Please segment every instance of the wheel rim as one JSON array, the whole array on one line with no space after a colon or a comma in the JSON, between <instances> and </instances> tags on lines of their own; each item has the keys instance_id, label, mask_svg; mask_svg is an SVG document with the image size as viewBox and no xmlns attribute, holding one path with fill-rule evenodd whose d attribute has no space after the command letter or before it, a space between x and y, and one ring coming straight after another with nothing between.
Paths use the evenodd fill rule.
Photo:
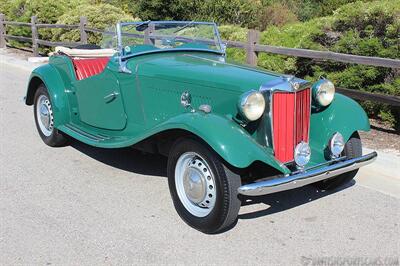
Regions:
<instances>
[{"instance_id":1,"label":"wheel rim","mask_svg":"<svg viewBox=\"0 0 400 266\"><path fill-rule=\"evenodd\" d=\"M186 209L193 215L199 217L205 217L211 212L215 205L216 199L215 179L210 167L202 157L196 153L192 152L188 152L181 155L178 160L175 169L175 183L179 199Z\"/></svg>"},{"instance_id":2,"label":"wheel rim","mask_svg":"<svg viewBox=\"0 0 400 266\"><path fill-rule=\"evenodd\" d=\"M36 109L37 121L40 129L43 134L43 135L48 136L47 137L51 135L53 131L53 126L54 122L52 109L51 104L49 100L46 95L40 95L37 101Z\"/></svg>"}]
</instances>

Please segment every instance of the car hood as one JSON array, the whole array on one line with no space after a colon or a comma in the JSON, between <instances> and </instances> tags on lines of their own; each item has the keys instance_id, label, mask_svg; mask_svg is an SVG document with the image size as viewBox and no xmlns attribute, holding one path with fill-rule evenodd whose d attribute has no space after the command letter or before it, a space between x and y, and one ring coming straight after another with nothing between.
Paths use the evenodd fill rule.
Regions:
<instances>
[{"instance_id":1,"label":"car hood","mask_svg":"<svg viewBox=\"0 0 400 266\"><path fill-rule=\"evenodd\" d=\"M132 58L128 63L128 68L135 69L138 76L145 76L157 79L172 80L192 84L243 92L253 89L258 89L262 84L278 78L282 76L275 73L263 71L245 66L225 62L224 57L208 53L186 53L171 52L167 53L157 53L148 55L144 55Z\"/></svg>"}]
</instances>

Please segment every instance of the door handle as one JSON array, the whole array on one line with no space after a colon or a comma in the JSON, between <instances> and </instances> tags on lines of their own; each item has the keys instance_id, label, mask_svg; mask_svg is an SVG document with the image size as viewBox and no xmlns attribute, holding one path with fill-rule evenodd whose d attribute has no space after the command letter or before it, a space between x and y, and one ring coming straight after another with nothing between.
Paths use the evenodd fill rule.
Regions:
<instances>
[{"instance_id":1,"label":"door handle","mask_svg":"<svg viewBox=\"0 0 400 266\"><path fill-rule=\"evenodd\" d=\"M113 92L110 94L104 97L105 102L108 103L109 103L116 99L119 94L120 93L113 91L115 92Z\"/></svg>"}]
</instances>

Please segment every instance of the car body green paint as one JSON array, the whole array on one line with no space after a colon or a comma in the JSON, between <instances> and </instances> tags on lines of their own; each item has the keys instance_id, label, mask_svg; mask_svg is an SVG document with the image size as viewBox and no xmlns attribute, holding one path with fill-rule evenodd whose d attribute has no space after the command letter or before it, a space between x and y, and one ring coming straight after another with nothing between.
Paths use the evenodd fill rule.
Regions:
<instances>
[{"instance_id":1,"label":"car body green paint","mask_svg":"<svg viewBox=\"0 0 400 266\"><path fill-rule=\"evenodd\" d=\"M201 138L227 162L235 167L244 168L257 161L267 164L285 174L290 173L289 169L274 158L273 149L258 142L254 132L243 126L234 119L238 113L236 105L240 96L248 90L258 90L262 84L283 77L279 74L227 63L222 55L204 52L188 51L169 51L144 54L130 58L126 64L132 73L119 73L119 63L116 55L111 58L105 70L101 73L80 81L76 79L71 61L68 57L61 55L52 56L48 65L40 67L33 71L32 76L41 78L47 87L53 104L58 129L75 138L90 145L107 148L127 147L161 132L174 129L186 130ZM356 130L369 130L369 123L365 113L357 103L342 95L336 93L336 98L330 106L322 110L314 110L311 115L310 140L312 155L309 166L328 161L324 153L332 134L338 130L347 140ZM191 92L192 100L192 108L185 108L181 105L180 96L185 91ZM118 92L117 99L110 104L103 98L113 92ZM204 113L198 109L201 104L211 105L212 113ZM28 94L34 89L31 85L28 89Z\"/></svg>"},{"instance_id":2,"label":"car body green paint","mask_svg":"<svg viewBox=\"0 0 400 266\"><path fill-rule=\"evenodd\" d=\"M370 126L368 118L365 112L357 102L336 92L334 101L326 108L317 112L313 112L311 116L310 131L310 146L312 150L310 165L314 165L324 161L326 159L324 153L327 147L328 140L332 137L335 132L340 132L343 136L344 140L347 142L351 136L356 131L370 131Z\"/></svg>"},{"instance_id":3,"label":"car body green paint","mask_svg":"<svg viewBox=\"0 0 400 266\"><path fill-rule=\"evenodd\" d=\"M32 105L33 103L34 92L36 91L37 87L34 87L34 80L40 79L45 85L49 90L49 94L52 104L53 111L55 119L55 123L54 126L57 127L61 126L69 122L70 118L70 111L66 94L66 90L67 88L61 76L59 71L53 65L49 64L45 64L33 70L31 74L29 79L28 88L26 96L26 103Z\"/></svg>"},{"instance_id":4,"label":"car body green paint","mask_svg":"<svg viewBox=\"0 0 400 266\"><path fill-rule=\"evenodd\" d=\"M271 148L262 146L245 130L241 126L234 122L229 118L213 114L206 114L202 112L188 113L176 116L164 123L159 130L160 131L168 129L179 128L189 131L196 135L202 139L228 162L232 165L239 168L243 168L256 161L260 161L265 163L286 174L291 172L278 161L274 157Z\"/></svg>"}]
</instances>

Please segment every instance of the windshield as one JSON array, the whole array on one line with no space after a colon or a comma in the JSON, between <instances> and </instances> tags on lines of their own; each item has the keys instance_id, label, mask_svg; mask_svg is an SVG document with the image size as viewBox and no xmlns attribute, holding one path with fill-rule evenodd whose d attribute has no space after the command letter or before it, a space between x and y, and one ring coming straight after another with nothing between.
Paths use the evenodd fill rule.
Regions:
<instances>
[{"instance_id":1,"label":"windshield","mask_svg":"<svg viewBox=\"0 0 400 266\"><path fill-rule=\"evenodd\" d=\"M222 46L217 28L214 23L198 22L178 22L170 21L158 22L149 21L145 22L120 23L117 29L118 47L123 56L127 56L132 55L160 50L206 50L214 52L222 53Z\"/></svg>"}]
</instances>

